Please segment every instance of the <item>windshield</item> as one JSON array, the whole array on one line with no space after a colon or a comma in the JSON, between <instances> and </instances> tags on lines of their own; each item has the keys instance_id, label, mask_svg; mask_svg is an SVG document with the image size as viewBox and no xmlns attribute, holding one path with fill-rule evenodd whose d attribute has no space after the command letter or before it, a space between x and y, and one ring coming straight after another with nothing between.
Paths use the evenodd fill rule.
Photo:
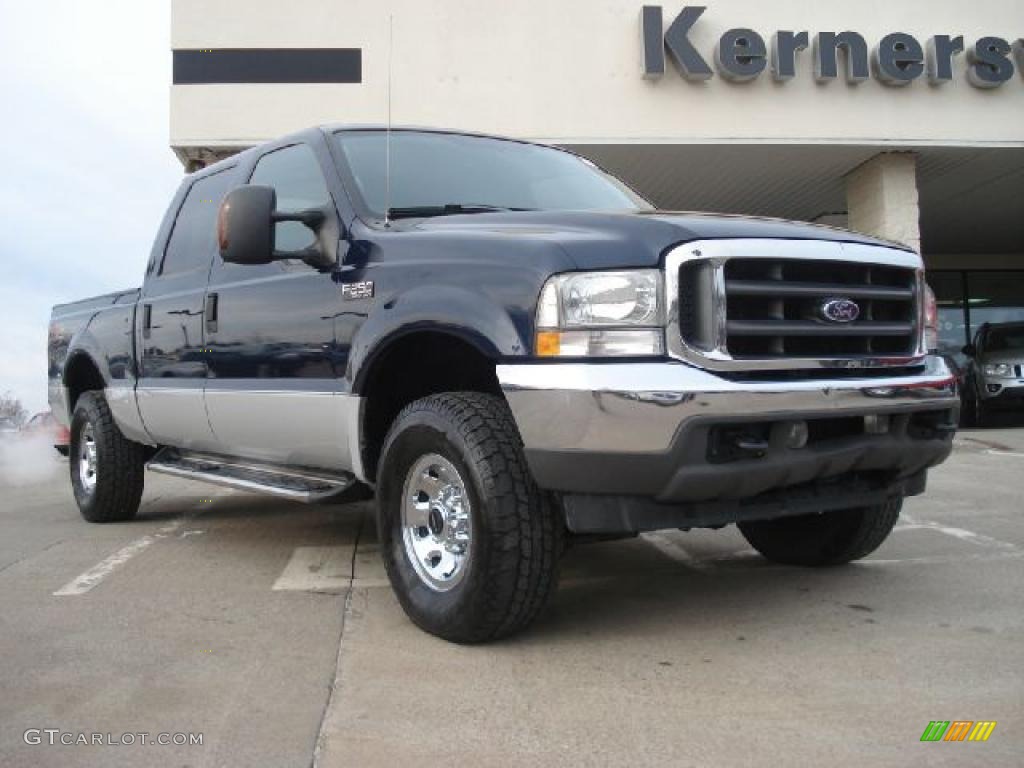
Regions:
<instances>
[{"instance_id":1,"label":"windshield","mask_svg":"<svg viewBox=\"0 0 1024 768\"><path fill-rule=\"evenodd\" d=\"M384 218L385 206L408 215L441 215L447 213L481 212L487 209L542 210L633 210L650 205L617 180L581 158L556 149L512 141L454 134L407 131L392 131L390 154L391 182L390 202L386 202L385 167L386 132L379 130L365 131L339 131L334 135L347 160L361 198L374 217Z\"/></svg>"},{"instance_id":2,"label":"windshield","mask_svg":"<svg viewBox=\"0 0 1024 768\"><path fill-rule=\"evenodd\" d=\"M995 351L1024 350L1024 326L1011 326L1013 327L993 328L989 330L986 346L989 351Z\"/></svg>"}]
</instances>

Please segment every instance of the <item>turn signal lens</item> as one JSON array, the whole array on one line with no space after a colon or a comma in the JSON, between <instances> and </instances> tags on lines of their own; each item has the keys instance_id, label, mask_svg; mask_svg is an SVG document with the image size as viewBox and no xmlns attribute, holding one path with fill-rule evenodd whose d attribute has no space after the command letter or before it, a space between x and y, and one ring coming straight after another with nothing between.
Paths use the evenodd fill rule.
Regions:
<instances>
[{"instance_id":1,"label":"turn signal lens","mask_svg":"<svg viewBox=\"0 0 1024 768\"><path fill-rule=\"evenodd\" d=\"M660 329L635 329L637 330L553 331L539 331L536 335L536 354L540 357L614 357L659 356L664 354L664 332Z\"/></svg>"},{"instance_id":2,"label":"turn signal lens","mask_svg":"<svg viewBox=\"0 0 1024 768\"><path fill-rule=\"evenodd\" d=\"M541 357L559 357L561 344L560 333L556 331L541 331L536 334L536 354Z\"/></svg>"}]
</instances>

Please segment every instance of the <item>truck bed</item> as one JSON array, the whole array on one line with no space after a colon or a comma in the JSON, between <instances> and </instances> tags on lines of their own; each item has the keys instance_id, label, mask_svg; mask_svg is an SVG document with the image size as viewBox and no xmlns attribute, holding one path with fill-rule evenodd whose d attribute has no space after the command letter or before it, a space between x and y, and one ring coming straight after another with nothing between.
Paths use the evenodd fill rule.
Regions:
<instances>
[{"instance_id":1,"label":"truck bed","mask_svg":"<svg viewBox=\"0 0 1024 768\"><path fill-rule=\"evenodd\" d=\"M66 303L53 305L51 319L62 318L82 312L99 310L114 305L132 305L139 299L141 288L134 288L116 291Z\"/></svg>"},{"instance_id":2,"label":"truck bed","mask_svg":"<svg viewBox=\"0 0 1024 768\"><path fill-rule=\"evenodd\" d=\"M70 349L76 349L86 353L105 381L111 383L118 381L127 382L135 379L133 331L136 305L141 293L140 287L107 293L73 302L55 305L52 309L48 337L48 398L51 409L60 424L69 426L70 418L65 397L63 375Z\"/></svg>"}]
</instances>

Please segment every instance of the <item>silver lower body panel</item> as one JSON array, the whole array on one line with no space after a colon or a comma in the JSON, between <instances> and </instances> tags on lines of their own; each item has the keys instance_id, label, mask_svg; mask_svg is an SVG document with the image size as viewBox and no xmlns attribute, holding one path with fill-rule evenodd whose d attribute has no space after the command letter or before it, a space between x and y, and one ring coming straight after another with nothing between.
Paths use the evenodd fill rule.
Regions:
<instances>
[{"instance_id":1,"label":"silver lower body panel","mask_svg":"<svg viewBox=\"0 0 1024 768\"><path fill-rule=\"evenodd\" d=\"M125 384L113 384L105 389L104 394L115 422L124 436L135 442L152 446L157 445L145 427L139 409L133 381Z\"/></svg>"},{"instance_id":2,"label":"silver lower body panel","mask_svg":"<svg viewBox=\"0 0 1024 768\"><path fill-rule=\"evenodd\" d=\"M358 405L359 397L332 391L283 391L248 389L224 389L208 387L205 394L207 412L216 437L217 452L283 465L319 467L335 470L349 470L353 468L349 437L356 424L350 424L354 407Z\"/></svg>"}]
</instances>

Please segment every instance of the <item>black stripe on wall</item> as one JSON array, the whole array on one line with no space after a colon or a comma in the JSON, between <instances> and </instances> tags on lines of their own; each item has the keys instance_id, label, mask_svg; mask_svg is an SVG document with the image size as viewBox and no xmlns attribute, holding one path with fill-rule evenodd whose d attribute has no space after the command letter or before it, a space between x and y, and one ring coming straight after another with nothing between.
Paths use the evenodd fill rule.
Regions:
<instances>
[{"instance_id":1,"label":"black stripe on wall","mask_svg":"<svg viewBox=\"0 0 1024 768\"><path fill-rule=\"evenodd\" d=\"M173 51L173 84L248 83L360 83L362 78L361 49L192 49Z\"/></svg>"}]
</instances>

